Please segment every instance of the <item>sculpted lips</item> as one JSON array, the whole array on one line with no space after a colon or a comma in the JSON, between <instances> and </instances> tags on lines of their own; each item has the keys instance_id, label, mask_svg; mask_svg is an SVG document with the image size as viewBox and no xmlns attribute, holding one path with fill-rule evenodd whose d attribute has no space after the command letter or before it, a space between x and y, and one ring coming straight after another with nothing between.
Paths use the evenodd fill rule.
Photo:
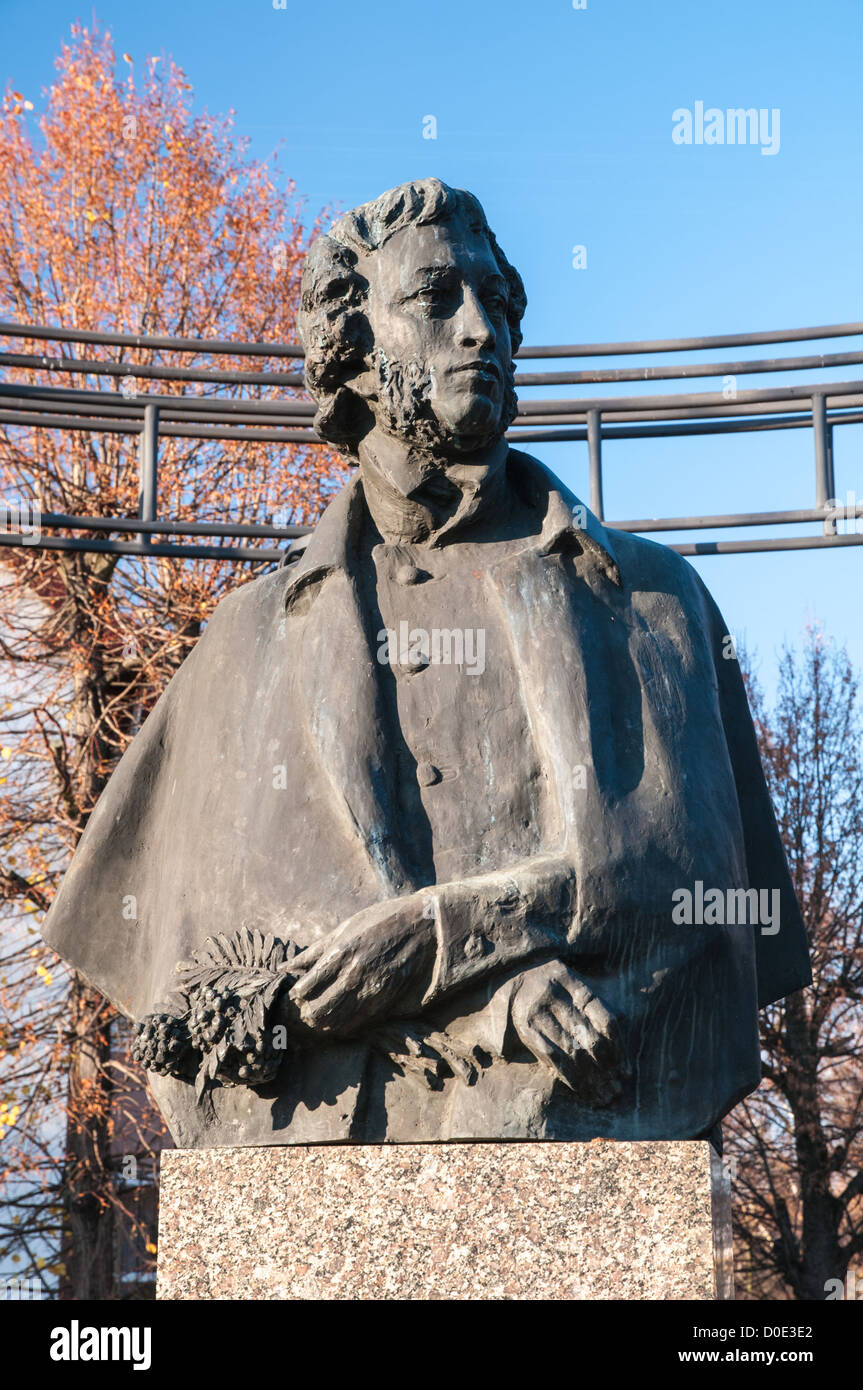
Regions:
<instances>
[{"instance_id":1,"label":"sculpted lips","mask_svg":"<svg viewBox=\"0 0 863 1390\"><path fill-rule=\"evenodd\" d=\"M501 377L500 369L495 362L478 359L450 369L452 374L468 372L489 380L500 381Z\"/></svg>"}]
</instances>

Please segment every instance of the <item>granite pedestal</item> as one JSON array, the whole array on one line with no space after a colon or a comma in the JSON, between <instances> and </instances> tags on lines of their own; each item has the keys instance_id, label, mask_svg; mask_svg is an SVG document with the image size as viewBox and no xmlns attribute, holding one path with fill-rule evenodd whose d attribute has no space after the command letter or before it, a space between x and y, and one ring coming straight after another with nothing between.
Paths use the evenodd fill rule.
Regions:
<instances>
[{"instance_id":1,"label":"granite pedestal","mask_svg":"<svg viewBox=\"0 0 863 1390\"><path fill-rule=\"evenodd\" d=\"M423 1300L604 1300L708 1300L733 1297L729 1178L707 1142L593 1143L526 1142L259 1147L164 1151L162 1160L157 1297L178 1300Z\"/></svg>"}]
</instances>

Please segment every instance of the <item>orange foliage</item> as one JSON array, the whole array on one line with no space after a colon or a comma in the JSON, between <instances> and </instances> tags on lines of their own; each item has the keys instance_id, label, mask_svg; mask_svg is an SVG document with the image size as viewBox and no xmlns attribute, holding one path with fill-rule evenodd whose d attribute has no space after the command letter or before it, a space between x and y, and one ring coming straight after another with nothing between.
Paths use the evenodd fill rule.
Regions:
<instances>
[{"instance_id":1,"label":"orange foliage","mask_svg":"<svg viewBox=\"0 0 863 1390\"><path fill-rule=\"evenodd\" d=\"M99 1211L120 1200L111 1162L113 1129L142 1136L150 1125L117 1052L117 1023L41 945L35 928L109 771L225 591L260 574L259 567L206 560L142 559L6 547L0 551L0 653L4 658L0 697L0 1100L4 1103L0 1173L14 1218L0 1224L0 1274L25 1272L5 1265L2 1252L15 1251L32 1271L47 1252L56 1261L59 1226L92 1197ZM195 114L184 70L167 59L116 65L109 35L75 27L57 62L57 78L38 114L30 95L8 90L0 108L0 318L86 330L295 343L299 280L308 238L292 188L272 167L252 161L228 118ZM169 437L159 443L159 514L174 520L313 522L343 475L338 457L319 447ZM135 516L139 502L136 435L0 426L0 500L39 503L43 512ZM86 347L30 339L7 346L9 351L122 362L138 403L152 393L272 398L272 387L135 380L140 365L212 367L202 354L142 349ZM7 383L117 392L117 377L62 374L40 365L6 370ZM267 360L227 356L215 366L261 372Z\"/></svg>"}]
</instances>

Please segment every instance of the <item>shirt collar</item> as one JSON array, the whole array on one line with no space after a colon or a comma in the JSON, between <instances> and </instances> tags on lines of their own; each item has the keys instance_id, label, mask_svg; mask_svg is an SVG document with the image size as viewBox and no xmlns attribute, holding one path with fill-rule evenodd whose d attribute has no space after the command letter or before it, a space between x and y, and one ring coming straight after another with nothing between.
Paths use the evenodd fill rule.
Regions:
<instances>
[{"instance_id":1,"label":"shirt collar","mask_svg":"<svg viewBox=\"0 0 863 1390\"><path fill-rule=\"evenodd\" d=\"M622 587L622 581L610 534L599 519L542 464L530 456L510 448L507 467L513 482L530 504L536 506L543 518L541 531L532 543L537 554L546 555L568 549L583 556L587 567L617 587ZM328 506L310 538L302 558L289 571L285 591L285 608L290 612L300 593L306 592L334 570L349 570L366 508L361 475L357 473Z\"/></svg>"}]
</instances>

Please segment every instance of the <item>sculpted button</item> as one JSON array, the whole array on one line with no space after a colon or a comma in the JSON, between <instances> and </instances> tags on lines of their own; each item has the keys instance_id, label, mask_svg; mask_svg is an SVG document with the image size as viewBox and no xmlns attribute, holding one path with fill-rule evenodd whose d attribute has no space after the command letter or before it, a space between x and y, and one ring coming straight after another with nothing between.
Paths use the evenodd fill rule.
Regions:
<instances>
[{"instance_id":1,"label":"sculpted button","mask_svg":"<svg viewBox=\"0 0 863 1390\"><path fill-rule=\"evenodd\" d=\"M395 578L398 583L404 585L412 585L417 583L420 577L420 570L413 565L405 564L396 569Z\"/></svg>"},{"instance_id":2,"label":"sculpted button","mask_svg":"<svg viewBox=\"0 0 863 1390\"><path fill-rule=\"evenodd\" d=\"M428 762L420 762L417 767L417 778L418 782L421 787L426 787L434 785L441 780L441 774L438 768Z\"/></svg>"}]
</instances>

